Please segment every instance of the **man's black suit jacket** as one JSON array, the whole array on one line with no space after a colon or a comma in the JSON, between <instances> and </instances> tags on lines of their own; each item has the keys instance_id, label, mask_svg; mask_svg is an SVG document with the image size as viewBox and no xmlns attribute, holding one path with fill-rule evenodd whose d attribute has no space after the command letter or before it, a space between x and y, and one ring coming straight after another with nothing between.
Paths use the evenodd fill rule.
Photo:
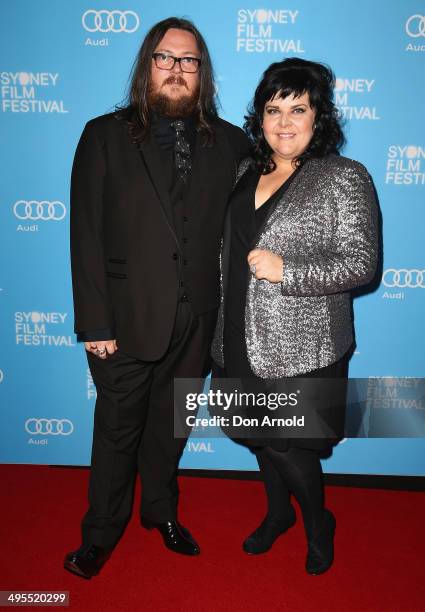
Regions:
<instances>
[{"instance_id":1,"label":"man's black suit jacket","mask_svg":"<svg viewBox=\"0 0 425 612\"><path fill-rule=\"evenodd\" d=\"M122 352L146 361L153 361L162 357L168 346L174 321L179 291L179 269L183 265L181 249L174 226L170 198L164 179L159 148L152 135L138 145L132 142L125 123L118 114L112 113L91 120L86 124L76 151L71 178L71 257L76 334L91 330L111 329ZM226 207L234 182L238 163L248 152L248 141L241 129L219 118L213 124L215 139L213 146L203 146L202 137L197 133L190 180L183 203L186 243L185 286L194 314L201 314L217 307L219 303L219 250Z\"/></svg>"}]
</instances>

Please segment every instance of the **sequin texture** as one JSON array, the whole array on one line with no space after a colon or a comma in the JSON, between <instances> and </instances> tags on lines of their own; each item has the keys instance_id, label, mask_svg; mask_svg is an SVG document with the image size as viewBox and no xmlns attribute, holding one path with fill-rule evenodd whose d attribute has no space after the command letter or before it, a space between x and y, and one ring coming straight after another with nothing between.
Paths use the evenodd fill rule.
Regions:
<instances>
[{"instance_id":1,"label":"sequin texture","mask_svg":"<svg viewBox=\"0 0 425 612\"><path fill-rule=\"evenodd\" d=\"M341 156L331 155L324 158L309 160L300 170L270 216L256 244L256 248L266 249L283 256L283 283L271 283L251 276L248 286L245 313L245 334L249 361L254 374L262 378L278 378L297 375L326 366L338 360L349 348L354 338L350 291L371 281L376 271L378 248L378 210L372 180L363 164ZM224 366L223 345L224 314L222 281L222 298L211 355L219 365ZM238 179L249 167L249 160L244 160L239 168ZM221 270L227 264L221 257Z\"/></svg>"}]
</instances>

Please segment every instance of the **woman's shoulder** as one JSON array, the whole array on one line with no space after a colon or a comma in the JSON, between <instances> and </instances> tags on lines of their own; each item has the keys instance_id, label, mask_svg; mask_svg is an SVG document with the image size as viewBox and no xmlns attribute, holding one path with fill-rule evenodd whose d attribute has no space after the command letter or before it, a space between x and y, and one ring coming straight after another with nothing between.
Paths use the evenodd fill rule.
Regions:
<instances>
[{"instance_id":1,"label":"woman's shoulder","mask_svg":"<svg viewBox=\"0 0 425 612\"><path fill-rule=\"evenodd\" d=\"M310 167L310 171L314 174L320 175L323 178L339 180L346 178L356 178L362 180L371 180L368 170L361 162L341 155L331 154L321 158L315 158L308 161L306 165Z\"/></svg>"},{"instance_id":2,"label":"woman's shoulder","mask_svg":"<svg viewBox=\"0 0 425 612\"><path fill-rule=\"evenodd\" d=\"M240 162L237 170L236 179L235 183L237 183L240 179L249 169L253 169L255 165L253 158L249 157L246 157Z\"/></svg>"}]
</instances>

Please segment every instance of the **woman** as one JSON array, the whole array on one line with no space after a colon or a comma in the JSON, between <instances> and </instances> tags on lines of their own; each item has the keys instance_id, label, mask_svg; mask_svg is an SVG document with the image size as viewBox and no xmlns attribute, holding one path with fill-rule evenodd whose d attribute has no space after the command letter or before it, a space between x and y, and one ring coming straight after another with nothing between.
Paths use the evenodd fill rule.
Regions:
<instances>
[{"instance_id":1,"label":"woman","mask_svg":"<svg viewBox=\"0 0 425 612\"><path fill-rule=\"evenodd\" d=\"M258 86L244 127L253 142L253 156L241 164L226 223L222 254L222 302L213 347L213 357L221 376L258 380L294 377L346 379L354 340L350 290L370 282L375 274L377 258L377 207L372 182L365 168L357 162L338 155L345 138L332 100L334 76L330 69L318 63L292 58L270 65ZM290 501L290 493L294 494L301 507L308 546L306 569L309 574L321 574L332 565L335 517L324 505L322 473L319 452L331 448L330 439L292 439L270 442L257 440L254 449L264 481L268 502L268 512L263 522L243 543L246 553L256 554L268 551L278 536L295 523L295 513Z\"/></svg>"}]
</instances>

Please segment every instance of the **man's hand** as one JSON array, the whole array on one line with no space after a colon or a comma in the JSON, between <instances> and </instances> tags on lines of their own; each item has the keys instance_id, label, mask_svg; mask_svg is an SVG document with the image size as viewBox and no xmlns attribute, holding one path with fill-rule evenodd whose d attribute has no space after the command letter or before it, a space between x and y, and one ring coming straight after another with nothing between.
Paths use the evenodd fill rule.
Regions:
<instances>
[{"instance_id":1,"label":"man's hand","mask_svg":"<svg viewBox=\"0 0 425 612\"><path fill-rule=\"evenodd\" d=\"M273 283L283 282L283 260L281 256L275 254L268 250L260 249L253 249L248 255L248 263L252 273L258 280L263 279Z\"/></svg>"},{"instance_id":2,"label":"man's hand","mask_svg":"<svg viewBox=\"0 0 425 612\"><path fill-rule=\"evenodd\" d=\"M86 351L90 352L102 359L107 359L108 355L112 355L117 349L117 343L115 339L111 340L92 341L84 343Z\"/></svg>"}]
</instances>

